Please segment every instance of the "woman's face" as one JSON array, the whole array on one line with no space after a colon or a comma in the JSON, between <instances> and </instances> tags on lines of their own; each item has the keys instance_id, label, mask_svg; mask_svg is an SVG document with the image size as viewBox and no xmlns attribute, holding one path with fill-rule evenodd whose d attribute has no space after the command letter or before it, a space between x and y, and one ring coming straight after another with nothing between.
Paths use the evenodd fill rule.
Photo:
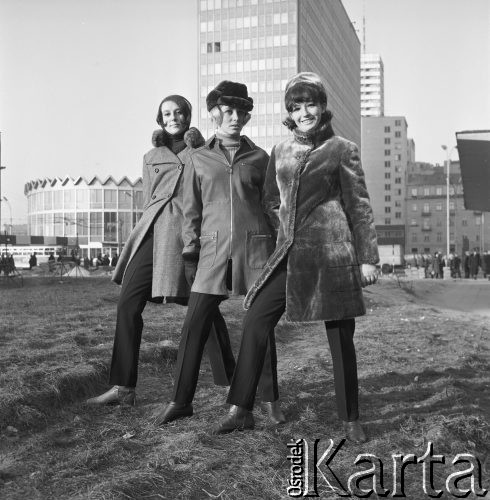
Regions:
<instances>
[{"instance_id":1,"label":"woman's face","mask_svg":"<svg viewBox=\"0 0 490 500\"><path fill-rule=\"evenodd\" d=\"M184 111L173 101L165 101L161 106L162 117L163 123L163 127L168 134L173 135L178 134L184 131L187 127L187 122Z\"/></svg>"},{"instance_id":2,"label":"woman's face","mask_svg":"<svg viewBox=\"0 0 490 500\"><path fill-rule=\"evenodd\" d=\"M319 125L322 114L325 110L325 106L319 103L316 103L312 101L305 101L307 102L294 103L292 109L289 114L291 118L295 123L299 131L304 132L308 132L314 130Z\"/></svg>"}]
</instances>

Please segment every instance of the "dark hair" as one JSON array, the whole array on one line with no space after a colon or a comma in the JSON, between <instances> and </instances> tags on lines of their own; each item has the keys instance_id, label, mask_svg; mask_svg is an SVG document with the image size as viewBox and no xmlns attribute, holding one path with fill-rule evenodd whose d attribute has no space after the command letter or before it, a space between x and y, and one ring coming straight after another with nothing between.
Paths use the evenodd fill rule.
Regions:
<instances>
[{"instance_id":1,"label":"dark hair","mask_svg":"<svg viewBox=\"0 0 490 500\"><path fill-rule=\"evenodd\" d=\"M332 119L333 115L333 113L328 109L326 109L322 114L319 125L322 126L328 123L329 123L329 134L332 135L334 134L333 129L330 123ZM294 120L289 116L288 116L283 120L283 124L290 130L294 130L297 126Z\"/></svg>"},{"instance_id":2,"label":"dark hair","mask_svg":"<svg viewBox=\"0 0 490 500\"><path fill-rule=\"evenodd\" d=\"M285 98L285 106L287 111L291 112L295 104L312 101L313 102L327 105L327 97L324 89L316 85L306 82L301 82L292 86L286 91Z\"/></svg>"},{"instance_id":3,"label":"dark hair","mask_svg":"<svg viewBox=\"0 0 490 500\"><path fill-rule=\"evenodd\" d=\"M192 114L192 107L189 101L185 97L178 95L170 95L163 99L158 106L158 110L156 120L159 125L164 129L161 107L164 102L171 101L177 104L182 111L187 122L187 128L189 128L191 120Z\"/></svg>"}]
</instances>

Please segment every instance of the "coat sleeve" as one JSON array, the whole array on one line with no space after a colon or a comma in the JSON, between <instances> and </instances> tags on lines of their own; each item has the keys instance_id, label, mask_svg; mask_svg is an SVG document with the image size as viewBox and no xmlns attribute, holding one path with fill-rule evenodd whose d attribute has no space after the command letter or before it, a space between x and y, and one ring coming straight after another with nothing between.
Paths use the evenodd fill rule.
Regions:
<instances>
[{"instance_id":1,"label":"coat sleeve","mask_svg":"<svg viewBox=\"0 0 490 500\"><path fill-rule=\"evenodd\" d=\"M354 244L356 251L359 264L378 264L379 258L376 233L373 214L366 186L364 173L362 169L358 148L354 143L350 143L341 156L340 173L340 181L342 202L348 219L351 225L354 238Z\"/></svg>"},{"instance_id":2,"label":"coat sleeve","mask_svg":"<svg viewBox=\"0 0 490 500\"><path fill-rule=\"evenodd\" d=\"M143 191L143 210L145 210L149 202L150 198L151 181L150 181L148 173L148 169L146 167L146 155L143 159L142 177Z\"/></svg>"},{"instance_id":3,"label":"coat sleeve","mask_svg":"<svg viewBox=\"0 0 490 500\"><path fill-rule=\"evenodd\" d=\"M189 260L199 260L202 214L202 198L200 182L195 170L194 163L190 155L184 170L183 199L183 215L182 236L184 245L182 253L184 259Z\"/></svg>"},{"instance_id":4,"label":"coat sleeve","mask_svg":"<svg viewBox=\"0 0 490 500\"><path fill-rule=\"evenodd\" d=\"M273 147L267 168L263 190L262 201L262 205L265 216L270 227L276 237L279 229L280 222L279 218L280 196L279 188L278 188L276 176L275 157L275 147Z\"/></svg>"}]
</instances>

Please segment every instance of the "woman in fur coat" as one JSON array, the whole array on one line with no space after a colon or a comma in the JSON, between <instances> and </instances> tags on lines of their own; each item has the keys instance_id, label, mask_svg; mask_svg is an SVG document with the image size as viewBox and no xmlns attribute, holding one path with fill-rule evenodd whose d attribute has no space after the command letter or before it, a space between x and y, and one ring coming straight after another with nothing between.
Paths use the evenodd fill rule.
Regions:
<instances>
[{"instance_id":1,"label":"woman in fur coat","mask_svg":"<svg viewBox=\"0 0 490 500\"><path fill-rule=\"evenodd\" d=\"M353 339L356 317L366 313L361 287L376 282L376 264L379 259L373 217L357 146L353 143L334 134L331 124L332 113L327 109L326 90L320 78L315 73L298 73L286 85L285 105L289 115L284 123L293 131L293 137L275 146L272 152L266 175L263 203L265 212L277 233L277 244L262 273L246 296L245 307L248 311L244 320L240 352L227 401L232 406L228 415L213 431L218 434L245 429L253 429L254 421L252 412L258 379L268 338L274 335L274 328L285 311L287 320L298 322L323 321L325 325L333 361L337 407L348 438L356 442L365 442L366 436L359 422L357 365Z\"/></svg>"},{"instance_id":2,"label":"woman in fur coat","mask_svg":"<svg viewBox=\"0 0 490 500\"><path fill-rule=\"evenodd\" d=\"M112 404L134 405L140 343L143 327L142 313L148 301L187 304L190 289L185 276L182 255L182 236L183 172L190 150L203 144L205 140L196 128L190 129L191 115L191 106L187 99L176 94L164 98L158 107L157 122L162 128L153 135L154 147L143 158L143 186L144 208L142 216L133 229L118 261L112 280L122 285L118 302L116 326L109 383L114 386L100 396L89 399L86 403L95 405ZM235 364L224 319L217 311L207 346L215 383L219 385L229 385Z\"/></svg>"}]
</instances>

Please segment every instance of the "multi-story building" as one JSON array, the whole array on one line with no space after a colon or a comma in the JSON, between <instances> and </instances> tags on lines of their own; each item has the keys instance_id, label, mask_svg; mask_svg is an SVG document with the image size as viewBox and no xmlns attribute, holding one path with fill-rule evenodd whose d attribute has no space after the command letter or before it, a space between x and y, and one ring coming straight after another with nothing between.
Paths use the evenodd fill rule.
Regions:
<instances>
[{"instance_id":1,"label":"multi-story building","mask_svg":"<svg viewBox=\"0 0 490 500\"><path fill-rule=\"evenodd\" d=\"M368 191L370 195L376 226L393 225L404 225L405 219L405 178L408 162L413 160L414 149L413 142L407 138L407 123L404 116L385 116L383 117L362 117L362 159Z\"/></svg>"},{"instance_id":2,"label":"multi-story building","mask_svg":"<svg viewBox=\"0 0 490 500\"><path fill-rule=\"evenodd\" d=\"M24 190L28 203L28 234L32 237L43 237L46 241L52 236L54 244L56 237L67 237L67 246L78 246L82 257L87 256L94 257L98 252L111 254L123 245L132 229L141 216L143 208L142 178L132 182L125 176L117 183L111 175L103 181L96 177L88 179L81 177L73 178L69 177L49 179L39 179L26 183Z\"/></svg>"},{"instance_id":3,"label":"multi-story building","mask_svg":"<svg viewBox=\"0 0 490 500\"><path fill-rule=\"evenodd\" d=\"M407 195L406 254L433 254L436 250L445 255L447 247L447 178L445 168L417 162L411 165L407 178ZM455 251L460 255L465 251L471 251L476 248L480 250L488 250L488 246L483 244L484 235L490 235L490 221L484 221L482 213L471 210L466 210L464 206L463 189L459 162L451 162L449 195L450 251Z\"/></svg>"},{"instance_id":4,"label":"multi-story building","mask_svg":"<svg viewBox=\"0 0 490 500\"><path fill-rule=\"evenodd\" d=\"M361 116L364 117L372 116L379 117L384 115L384 66L380 54L363 53L361 56Z\"/></svg>"},{"instance_id":5,"label":"multi-story building","mask_svg":"<svg viewBox=\"0 0 490 500\"><path fill-rule=\"evenodd\" d=\"M407 137L407 122L404 116L382 116L378 117L362 117L362 152L361 156L375 221L376 228L380 245L398 245L400 253L403 256L405 241L405 214L406 210L405 197L407 165L414 160L415 152L415 145L413 140Z\"/></svg>"},{"instance_id":6,"label":"multi-story building","mask_svg":"<svg viewBox=\"0 0 490 500\"><path fill-rule=\"evenodd\" d=\"M205 101L207 93L224 79L246 83L255 104L251 120L243 132L269 152L273 145L285 139L290 132L281 124L286 115L284 104L284 91L287 80L298 71L313 71L319 74L326 84L330 108L334 115L333 125L336 133L360 143L360 41L340 0L319 1L310 0L200 0L199 6L199 126L204 136L209 136L213 132Z\"/></svg>"}]
</instances>

